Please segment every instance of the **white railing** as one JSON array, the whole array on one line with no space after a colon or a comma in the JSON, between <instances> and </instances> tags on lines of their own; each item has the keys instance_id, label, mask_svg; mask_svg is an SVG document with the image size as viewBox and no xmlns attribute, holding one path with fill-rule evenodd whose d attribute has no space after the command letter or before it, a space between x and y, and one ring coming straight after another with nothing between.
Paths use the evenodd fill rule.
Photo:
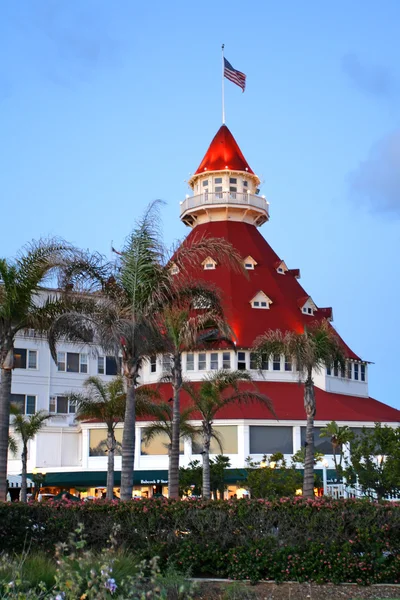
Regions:
<instances>
[{"instance_id":1,"label":"white railing","mask_svg":"<svg viewBox=\"0 0 400 600\"><path fill-rule=\"evenodd\" d=\"M201 206L228 205L237 205L253 207L263 211L268 215L269 213L269 204L265 198L253 194L237 192L217 192L215 193L204 193L187 198L181 202L181 215L187 211Z\"/></svg>"}]
</instances>

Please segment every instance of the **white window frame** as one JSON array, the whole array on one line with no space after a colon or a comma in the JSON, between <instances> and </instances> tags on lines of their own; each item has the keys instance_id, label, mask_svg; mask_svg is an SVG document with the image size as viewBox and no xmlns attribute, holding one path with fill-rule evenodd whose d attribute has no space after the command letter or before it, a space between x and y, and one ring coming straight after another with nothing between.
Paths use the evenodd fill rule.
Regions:
<instances>
[{"instance_id":1,"label":"white window frame","mask_svg":"<svg viewBox=\"0 0 400 600\"><path fill-rule=\"evenodd\" d=\"M247 370L247 353L244 351L238 351L237 356L237 366L238 370ZM244 365L244 368L240 368L239 365L239 364ZM240 358L240 355L244 355L244 358Z\"/></svg>"},{"instance_id":2,"label":"white window frame","mask_svg":"<svg viewBox=\"0 0 400 600\"><path fill-rule=\"evenodd\" d=\"M218 370L219 368L219 353L217 352L211 352L210 355L210 370ZM215 357L216 355L217 359L217 364L216 368L212 366L213 364L213 356ZM215 358L214 360L214 365L215 363Z\"/></svg>"},{"instance_id":3,"label":"white window frame","mask_svg":"<svg viewBox=\"0 0 400 600\"><path fill-rule=\"evenodd\" d=\"M76 404L67 397L67 412L57 412L58 404L58 398L66 398L65 394L58 394L54 395L51 395L49 401L49 415L61 415L76 414ZM71 407L74 407L74 410L71 410ZM52 410L52 406L53 406L55 410Z\"/></svg>"},{"instance_id":4,"label":"white window frame","mask_svg":"<svg viewBox=\"0 0 400 600\"><path fill-rule=\"evenodd\" d=\"M79 371L80 373L89 374L89 361L88 354L86 353L79 353ZM86 367L86 370L82 368L82 367Z\"/></svg>"},{"instance_id":5,"label":"white window frame","mask_svg":"<svg viewBox=\"0 0 400 600\"><path fill-rule=\"evenodd\" d=\"M293 361L291 357L284 356L284 368L285 372L292 372L293 370ZM287 368L288 365L290 365L290 368Z\"/></svg>"},{"instance_id":6,"label":"white window frame","mask_svg":"<svg viewBox=\"0 0 400 600\"><path fill-rule=\"evenodd\" d=\"M38 370L38 351L36 350L32 350L28 349L27 352L27 370ZM34 356L35 356L35 366L33 367L32 368L29 364L31 355Z\"/></svg>"},{"instance_id":7,"label":"white window frame","mask_svg":"<svg viewBox=\"0 0 400 600\"><path fill-rule=\"evenodd\" d=\"M206 371L207 369L207 353L205 352L200 352L198 355L198 370L201 371ZM204 355L204 360L200 357L203 357ZM203 366L204 364L204 368Z\"/></svg>"},{"instance_id":8,"label":"white window frame","mask_svg":"<svg viewBox=\"0 0 400 600\"><path fill-rule=\"evenodd\" d=\"M57 372L72 373L76 374L80 373L85 374L89 374L89 358L87 353L79 353L75 352L59 351L57 354ZM67 370L68 354L78 354L79 358L79 372L72 371L68 372ZM59 366L61 363L65 366L61 370ZM86 365L86 370L82 370L82 366ZM59 359L63 356L63 360ZM86 358L82 360L82 357L86 357Z\"/></svg>"},{"instance_id":9,"label":"white window frame","mask_svg":"<svg viewBox=\"0 0 400 600\"><path fill-rule=\"evenodd\" d=\"M106 367L105 362L106 362L105 357L104 355L97 357L97 373L101 375L105 375L105 371ZM100 363L102 360L103 365L101 368Z\"/></svg>"},{"instance_id":10,"label":"white window frame","mask_svg":"<svg viewBox=\"0 0 400 600\"><path fill-rule=\"evenodd\" d=\"M275 354L274 354L272 358L272 370L276 372L281 371L282 369L282 359L281 355ZM279 356L279 369L276 369L275 366L278 362L276 359L277 356Z\"/></svg>"},{"instance_id":11,"label":"white window frame","mask_svg":"<svg viewBox=\"0 0 400 600\"><path fill-rule=\"evenodd\" d=\"M150 369L150 373L152 374L157 372L157 356L155 355L151 356L150 355L149 361Z\"/></svg>"},{"instance_id":12,"label":"white window frame","mask_svg":"<svg viewBox=\"0 0 400 600\"><path fill-rule=\"evenodd\" d=\"M231 368L231 353L226 351L222 353L222 358L223 364L222 362L223 369L230 370Z\"/></svg>"},{"instance_id":13,"label":"white window frame","mask_svg":"<svg viewBox=\"0 0 400 600\"><path fill-rule=\"evenodd\" d=\"M66 372L67 362L67 352L63 351L58 351L57 354L57 368L58 372ZM60 364L64 364L64 368L60 368ZM59 358L63 356L63 359Z\"/></svg>"},{"instance_id":14,"label":"white window frame","mask_svg":"<svg viewBox=\"0 0 400 600\"><path fill-rule=\"evenodd\" d=\"M193 353L186 353L186 371L194 371L195 369L195 354Z\"/></svg>"}]
</instances>

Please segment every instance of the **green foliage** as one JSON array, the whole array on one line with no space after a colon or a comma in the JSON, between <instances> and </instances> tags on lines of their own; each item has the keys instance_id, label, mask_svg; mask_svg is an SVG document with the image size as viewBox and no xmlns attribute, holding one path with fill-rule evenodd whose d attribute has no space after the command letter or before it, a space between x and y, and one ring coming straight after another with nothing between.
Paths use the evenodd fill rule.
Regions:
<instances>
[{"instance_id":1,"label":"green foliage","mask_svg":"<svg viewBox=\"0 0 400 600\"><path fill-rule=\"evenodd\" d=\"M190 496L188 495L198 496L202 496L202 467L200 461L194 460L189 463L188 467L180 467L179 472L179 492L181 496ZM225 470L230 467L230 461L228 457L219 454L215 459L210 459L210 488L216 498L217 491L223 499L223 494L226 486L224 480L225 474Z\"/></svg>"},{"instance_id":2,"label":"green foliage","mask_svg":"<svg viewBox=\"0 0 400 600\"><path fill-rule=\"evenodd\" d=\"M131 559L128 572L123 576L121 570L121 560L116 550L118 527L114 528L107 546L99 554L88 549L83 527L80 523L74 533L70 534L68 543L57 543L54 563L47 558L24 554L19 560L3 555L0 565L0 598L15 600L47 599L52 600L107 600L112 597L140 600L150 599L157 600L191 600L194 586L170 566L161 574L156 556L149 561L135 562ZM40 567L34 574L32 567ZM43 566L47 567L47 572L43 574Z\"/></svg>"},{"instance_id":3,"label":"green foliage","mask_svg":"<svg viewBox=\"0 0 400 600\"><path fill-rule=\"evenodd\" d=\"M295 469L295 465L288 467L282 453L274 453L268 461L265 456L261 462L254 462L247 458L248 470L248 476L244 485L250 492L252 498L265 498L270 499L288 496L294 496L297 489L301 489L303 481L302 475Z\"/></svg>"},{"instance_id":4,"label":"green foliage","mask_svg":"<svg viewBox=\"0 0 400 600\"><path fill-rule=\"evenodd\" d=\"M365 500L306 499L297 497L270 500L176 501L163 499L122 502L68 503L0 504L0 536L4 550L11 554L23 552L24 547L52 554L56 541L64 542L57 550L62 564L57 573L57 589L64 590L70 571L75 571L70 586L84 586L88 580L97 586L101 586L103 565L113 568L111 578L115 578L120 590L124 579L142 570L145 580L149 571L148 561L158 555L160 572L179 570L182 575L224 577L254 581L265 579L281 581L351 582L363 584L376 583L400 583L400 503L376 503ZM116 540L107 550L99 554L97 549L106 547L110 536ZM78 528L79 532L71 541L70 532ZM147 561L146 566L138 567L143 560ZM74 566L78 559L79 569ZM92 568L96 575L89 574ZM81 522L85 533L83 538Z\"/></svg>"},{"instance_id":5,"label":"green foliage","mask_svg":"<svg viewBox=\"0 0 400 600\"><path fill-rule=\"evenodd\" d=\"M400 491L400 427L396 429L376 423L374 428L363 428L361 435L352 442L351 451L351 464L347 463L344 474L350 484L359 485L363 493L371 497L386 498L392 495L397 495Z\"/></svg>"},{"instance_id":6,"label":"green foliage","mask_svg":"<svg viewBox=\"0 0 400 600\"><path fill-rule=\"evenodd\" d=\"M354 433L349 426L338 426L335 421L332 421L321 429L320 436L321 438L326 437L330 439L332 446L332 451L335 467L338 472L341 472L343 459L342 447L350 442L354 439Z\"/></svg>"}]
</instances>

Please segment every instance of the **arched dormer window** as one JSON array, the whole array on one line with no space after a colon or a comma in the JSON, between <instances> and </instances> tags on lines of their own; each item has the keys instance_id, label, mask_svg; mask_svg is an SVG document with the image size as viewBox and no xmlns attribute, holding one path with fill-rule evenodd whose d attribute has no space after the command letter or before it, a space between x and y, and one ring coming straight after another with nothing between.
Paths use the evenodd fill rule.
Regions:
<instances>
[{"instance_id":1,"label":"arched dormer window","mask_svg":"<svg viewBox=\"0 0 400 600\"><path fill-rule=\"evenodd\" d=\"M252 307L252 308L259 309L268 309L270 308L270 304L272 304L272 300L262 291L260 291L251 299L250 303Z\"/></svg>"}]
</instances>

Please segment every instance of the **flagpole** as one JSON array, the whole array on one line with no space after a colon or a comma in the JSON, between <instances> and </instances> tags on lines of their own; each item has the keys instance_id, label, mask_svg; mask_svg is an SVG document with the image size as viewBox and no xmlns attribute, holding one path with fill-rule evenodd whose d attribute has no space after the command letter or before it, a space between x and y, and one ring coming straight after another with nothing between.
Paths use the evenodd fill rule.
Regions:
<instances>
[{"instance_id":1,"label":"flagpole","mask_svg":"<svg viewBox=\"0 0 400 600\"><path fill-rule=\"evenodd\" d=\"M224 126L225 122L225 112L224 93L224 44L222 44L222 123Z\"/></svg>"}]
</instances>

